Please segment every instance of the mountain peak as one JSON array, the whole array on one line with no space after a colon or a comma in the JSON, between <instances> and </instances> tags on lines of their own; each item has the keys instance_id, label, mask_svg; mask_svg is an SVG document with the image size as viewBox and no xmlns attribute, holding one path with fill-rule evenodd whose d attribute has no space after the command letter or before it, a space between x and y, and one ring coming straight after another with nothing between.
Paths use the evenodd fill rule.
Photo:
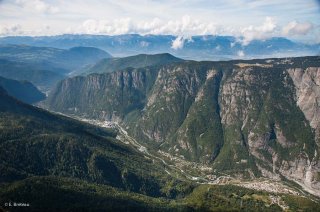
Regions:
<instances>
[{"instance_id":1,"label":"mountain peak","mask_svg":"<svg viewBox=\"0 0 320 212\"><path fill-rule=\"evenodd\" d=\"M179 58L178 58L168 53L161 53L157 54L141 54L120 58L109 58L103 59L94 65L90 67L88 67L83 70L81 70L81 73L87 74L94 73L103 73L116 71L125 69L130 67L133 68L141 68L151 66L160 65L164 65L166 64L180 62L184 60Z\"/></svg>"},{"instance_id":2,"label":"mountain peak","mask_svg":"<svg viewBox=\"0 0 320 212\"><path fill-rule=\"evenodd\" d=\"M85 53L89 53L98 54L96 53L104 54L106 58L107 57L113 57L110 54L105 51L95 47L90 47L80 46L76 46L78 47L73 47L68 50L71 52L83 53L87 54Z\"/></svg>"},{"instance_id":3,"label":"mountain peak","mask_svg":"<svg viewBox=\"0 0 320 212\"><path fill-rule=\"evenodd\" d=\"M138 59L153 60L152 62L150 61L152 63L156 61L160 63L167 63L168 61L172 62L173 61L183 61L183 59L181 59L169 53L158 53L154 54L142 54L134 55L122 58L120 59L130 59L128 58L134 59L132 58Z\"/></svg>"}]
</instances>

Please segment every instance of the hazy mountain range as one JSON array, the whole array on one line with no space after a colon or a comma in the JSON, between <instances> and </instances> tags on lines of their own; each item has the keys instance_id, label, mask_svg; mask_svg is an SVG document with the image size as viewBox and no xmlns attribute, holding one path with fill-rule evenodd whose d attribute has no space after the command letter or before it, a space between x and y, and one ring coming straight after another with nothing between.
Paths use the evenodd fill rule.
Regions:
<instances>
[{"instance_id":1,"label":"hazy mountain range","mask_svg":"<svg viewBox=\"0 0 320 212\"><path fill-rule=\"evenodd\" d=\"M4 37L0 38L0 44L25 44L34 46L62 48L63 49L81 46L89 46L99 48L108 52L115 57L129 56L139 54L171 53L176 56L184 59L207 60L221 60L243 58L256 58L279 57L286 57L310 55L318 55L320 51L320 44L310 45L299 43L280 37L271 38L264 40L254 40L247 44L245 44L235 37L229 36L212 36L214 35L201 36L183 37L168 35L149 35L127 34L125 35L108 36L106 35L68 35L48 36L30 37L26 36L8 37Z\"/></svg>"},{"instance_id":2,"label":"hazy mountain range","mask_svg":"<svg viewBox=\"0 0 320 212\"><path fill-rule=\"evenodd\" d=\"M48 47L38 47L23 45L0 45L0 76L17 80L26 80L31 82L40 88L41 90L46 92L60 80L68 76L72 71L80 70L89 64L93 64L102 59L111 57L108 53L97 48L79 47L72 48L67 50Z\"/></svg>"},{"instance_id":3,"label":"hazy mountain range","mask_svg":"<svg viewBox=\"0 0 320 212\"><path fill-rule=\"evenodd\" d=\"M33 84L27 81L20 81L9 79L5 79L7 78L0 77L0 86L7 91L8 94L26 103L32 104L40 101L45 99L45 94L41 93Z\"/></svg>"}]
</instances>

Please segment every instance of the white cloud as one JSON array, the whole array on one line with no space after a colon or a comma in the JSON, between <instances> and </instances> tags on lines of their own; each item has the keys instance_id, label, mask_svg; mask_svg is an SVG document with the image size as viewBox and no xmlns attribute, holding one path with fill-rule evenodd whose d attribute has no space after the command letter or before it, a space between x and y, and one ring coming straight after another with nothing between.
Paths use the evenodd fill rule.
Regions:
<instances>
[{"instance_id":1,"label":"white cloud","mask_svg":"<svg viewBox=\"0 0 320 212\"><path fill-rule=\"evenodd\" d=\"M159 18L154 18L153 20L149 22L150 21L141 21L137 23L137 28L141 30L141 32L146 33L152 34L156 34L155 31L160 28L162 27L163 23Z\"/></svg>"},{"instance_id":2,"label":"white cloud","mask_svg":"<svg viewBox=\"0 0 320 212\"><path fill-rule=\"evenodd\" d=\"M83 23L79 28L74 30L90 34L105 34L114 35L130 33L149 34L161 34L182 35L189 36L194 35L217 34L218 28L214 23L210 23L202 22L196 19L192 19L190 16L186 15L181 18L182 19L165 21L158 19L160 18L155 18L150 21L143 21L135 22L128 18L124 18L111 20L101 20L89 19L83 22Z\"/></svg>"},{"instance_id":3,"label":"white cloud","mask_svg":"<svg viewBox=\"0 0 320 212\"><path fill-rule=\"evenodd\" d=\"M178 0L174 1L166 0L137 0L133 2L128 0L115 1L109 0L74 0L70 1L60 0L0 0L0 26L19 24L25 30L22 34L40 31L36 29L42 25L50 25L50 29L45 32L49 34L78 33L89 33L114 35L124 33L155 34L192 35L226 35L243 36L244 45L255 39L264 39L274 36L279 36L287 34L289 38L308 41L319 40L318 26L315 21L320 19L319 6L318 0L305 1L297 0L218 0L214 1L204 0ZM280 21L278 27L273 18L267 18L263 24L260 18L267 15ZM293 17L298 23L292 23L284 28L285 24L291 22ZM310 25L304 23L313 23L313 29L308 33ZM85 24L85 20L93 20ZM129 21L124 18L129 17Z\"/></svg>"},{"instance_id":4,"label":"white cloud","mask_svg":"<svg viewBox=\"0 0 320 212\"><path fill-rule=\"evenodd\" d=\"M17 24L13 24L15 25L0 25L0 35L16 34L19 35L23 33L23 31L21 25Z\"/></svg>"},{"instance_id":5,"label":"white cloud","mask_svg":"<svg viewBox=\"0 0 320 212\"><path fill-rule=\"evenodd\" d=\"M176 50L181 49L183 48L185 40L182 36L178 36L175 40L173 40L171 47L171 48Z\"/></svg>"},{"instance_id":6,"label":"white cloud","mask_svg":"<svg viewBox=\"0 0 320 212\"><path fill-rule=\"evenodd\" d=\"M313 28L313 24L312 24L308 22L303 23L299 23L296 21L292 21L282 28L282 32L285 36L292 35L305 35L309 33Z\"/></svg>"},{"instance_id":7,"label":"white cloud","mask_svg":"<svg viewBox=\"0 0 320 212\"><path fill-rule=\"evenodd\" d=\"M16 0L15 3L19 6L23 8L28 10L37 12L42 13L49 13L53 14L59 12L59 8L55 6L50 5L41 0Z\"/></svg>"},{"instance_id":8,"label":"white cloud","mask_svg":"<svg viewBox=\"0 0 320 212\"><path fill-rule=\"evenodd\" d=\"M193 42L192 37L190 36L177 36L175 40L172 41L171 48L175 50L182 49L184 46L185 42Z\"/></svg>"},{"instance_id":9,"label":"white cloud","mask_svg":"<svg viewBox=\"0 0 320 212\"><path fill-rule=\"evenodd\" d=\"M197 19L193 19L188 15L184 15L180 19L174 20L162 21L158 18L154 19L151 23L147 22L142 22L137 25L136 30L142 31L147 34L166 34L181 35L185 35L189 36L197 34L198 35L212 34L216 34L217 32L217 25L211 22L204 22Z\"/></svg>"},{"instance_id":10,"label":"white cloud","mask_svg":"<svg viewBox=\"0 0 320 212\"><path fill-rule=\"evenodd\" d=\"M91 19L84 21L80 30L83 31L88 34L109 34L113 35L122 34L132 33L134 28L132 26L131 19L129 18L123 18L121 19L116 19L111 22L110 22L106 20L97 20Z\"/></svg>"},{"instance_id":11,"label":"white cloud","mask_svg":"<svg viewBox=\"0 0 320 212\"><path fill-rule=\"evenodd\" d=\"M256 39L261 40L263 40L271 37L274 36L277 25L275 20L271 17L266 17L264 23L260 26L255 27L251 25L251 26L243 28L242 27L241 33L243 37L243 38L241 41L243 45L248 45L251 41Z\"/></svg>"},{"instance_id":12,"label":"white cloud","mask_svg":"<svg viewBox=\"0 0 320 212\"><path fill-rule=\"evenodd\" d=\"M17 35L33 35L37 34L46 35L50 35L51 33L51 27L47 25L37 26L37 28L35 29L29 30L19 24L7 24L3 25L0 25L0 36Z\"/></svg>"},{"instance_id":13,"label":"white cloud","mask_svg":"<svg viewBox=\"0 0 320 212\"><path fill-rule=\"evenodd\" d=\"M141 41L140 44L141 47L147 47L151 44L150 43L145 41Z\"/></svg>"},{"instance_id":14,"label":"white cloud","mask_svg":"<svg viewBox=\"0 0 320 212\"><path fill-rule=\"evenodd\" d=\"M240 50L237 52L237 56L240 57L244 57L245 55L244 51Z\"/></svg>"}]
</instances>

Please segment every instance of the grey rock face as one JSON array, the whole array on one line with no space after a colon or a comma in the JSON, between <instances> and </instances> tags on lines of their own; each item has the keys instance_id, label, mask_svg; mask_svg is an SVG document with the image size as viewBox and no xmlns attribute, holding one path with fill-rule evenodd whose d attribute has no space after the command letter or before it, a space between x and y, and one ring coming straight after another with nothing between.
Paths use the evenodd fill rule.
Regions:
<instances>
[{"instance_id":1,"label":"grey rock face","mask_svg":"<svg viewBox=\"0 0 320 212\"><path fill-rule=\"evenodd\" d=\"M287 70L295 86L296 94L296 98L297 104L301 110L304 114L310 125L315 131L315 139L318 144L314 154L314 158L309 158L304 155L300 155L295 161L288 162L282 165L280 171L285 175L290 176L292 179L301 181L305 187L315 194L319 196L320 194L320 184L317 178L318 178L320 172L319 155L319 147L320 115L320 67L309 67L305 69L298 68L292 69Z\"/></svg>"},{"instance_id":2,"label":"grey rock face","mask_svg":"<svg viewBox=\"0 0 320 212\"><path fill-rule=\"evenodd\" d=\"M224 127L224 141L231 144L231 154L235 161L242 159L240 155L240 151L248 151L248 158L255 161L255 166L263 176L270 178L279 180L281 175L302 185L305 189L314 194L319 196L319 181L318 177L320 172L318 155L319 147L316 143L317 139L317 130L319 130L319 87L320 75L319 68L293 69L289 69L287 74L283 70L271 71L272 76L262 72L267 70L262 70L258 71L251 67L244 67L239 69L234 69L230 75L224 79L219 93L221 112L220 110L221 120ZM303 124L295 130L288 125L295 127L288 122L299 122ZM304 118L299 115L299 109L303 112ZM308 127L308 120L312 128ZM293 83L289 81L291 76ZM242 158L247 156L242 154ZM304 134L308 131L308 135Z\"/></svg>"},{"instance_id":3,"label":"grey rock face","mask_svg":"<svg viewBox=\"0 0 320 212\"><path fill-rule=\"evenodd\" d=\"M302 111L305 115L306 119L310 122L310 126L316 130L320 125L320 67L310 67L305 69L298 68L294 69L288 69L288 72L294 83L296 90L297 104Z\"/></svg>"}]
</instances>

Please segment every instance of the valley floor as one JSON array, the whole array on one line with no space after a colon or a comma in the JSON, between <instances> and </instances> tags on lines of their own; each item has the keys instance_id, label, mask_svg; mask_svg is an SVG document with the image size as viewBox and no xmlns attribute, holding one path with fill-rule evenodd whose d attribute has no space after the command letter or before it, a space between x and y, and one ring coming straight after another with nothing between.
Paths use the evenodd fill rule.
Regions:
<instances>
[{"instance_id":1,"label":"valley floor","mask_svg":"<svg viewBox=\"0 0 320 212\"><path fill-rule=\"evenodd\" d=\"M308 189L301 185L293 182L288 183L264 178L256 178L251 180L237 179L221 172L218 173L209 166L205 164L202 164L185 160L181 157L177 157L165 152L159 150L156 152L147 148L130 136L126 130L118 122L103 121L72 116L72 118L101 127L116 129L118 132L117 139L125 144L135 148L147 157L162 163L166 172L174 177L180 176L178 177L185 179L190 180L198 184L217 185L234 185L255 190L277 194L286 194L310 198L314 201L318 202L319 198L313 195ZM285 210L285 208L278 199L270 198L281 207ZM61 114L67 116L69 115Z\"/></svg>"}]
</instances>

